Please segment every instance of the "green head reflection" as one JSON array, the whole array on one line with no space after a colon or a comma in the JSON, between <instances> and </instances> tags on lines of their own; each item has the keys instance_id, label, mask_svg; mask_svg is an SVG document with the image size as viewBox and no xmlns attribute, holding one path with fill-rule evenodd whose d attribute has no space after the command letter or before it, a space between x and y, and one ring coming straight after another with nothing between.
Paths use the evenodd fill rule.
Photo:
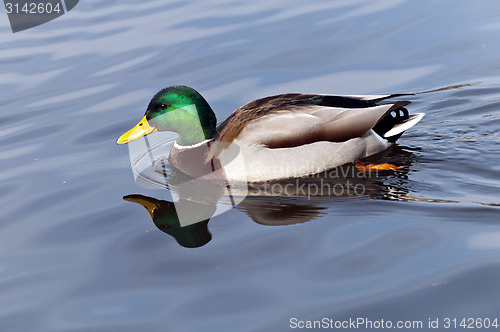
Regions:
<instances>
[{"instance_id":1,"label":"green head reflection","mask_svg":"<svg viewBox=\"0 0 500 332\"><path fill-rule=\"evenodd\" d=\"M179 245L189 248L195 248L203 246L209 242L212 237L208 229L208 225L209 219L203 220L199 222L184 226L181 225L176 211L174 203L137 194L132 194L122 197L126 201L133 202L144 206L150 215L157 228L175 238Z\"/></svg>"}]
</instances>

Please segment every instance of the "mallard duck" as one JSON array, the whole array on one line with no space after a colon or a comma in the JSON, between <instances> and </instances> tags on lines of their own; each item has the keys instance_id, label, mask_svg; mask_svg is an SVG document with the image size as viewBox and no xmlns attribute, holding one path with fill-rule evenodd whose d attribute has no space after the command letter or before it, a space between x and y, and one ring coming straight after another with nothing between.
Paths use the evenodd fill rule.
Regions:
<instances>
[{"instance_id":1,"label":"mallard duck","mask_svg":"<svg viewBox=\"0 0 500 332\"><path fill-rule=\"evenodd\" d=\"M405 107L410 101L397 101L386 104L377 104L384 100L403 95L369 96L343 96L290 93L271 96L255 100L237 109L223 122L217 126L216 116L207 101L195 90L187 86L177 85L160 90L151 100L141 121L117 140L117 144L125 144L157 131L173 131L179 135L170 152L168 159L171 165L186 174L195 178L211 173L220 168L221 164L219 157L231 147L236 146L239 154L244 160L244 167L232 168L231 174L223 174L232 181L258 182L305 176L320 172L376 154L388 148L407 130L422 119L423 113L410 115Z\"/></svg>"}]
</instances>

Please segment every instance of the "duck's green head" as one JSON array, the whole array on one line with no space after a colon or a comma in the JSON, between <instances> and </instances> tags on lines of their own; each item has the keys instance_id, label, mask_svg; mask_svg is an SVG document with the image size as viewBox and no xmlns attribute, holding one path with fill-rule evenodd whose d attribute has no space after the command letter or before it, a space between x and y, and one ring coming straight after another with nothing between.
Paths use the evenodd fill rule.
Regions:
<instances>
[{"instance_id":1,"label":"duck's green head","mask_svg":"<svg viewBox=\"0 0 500 332\"><path fill-rule=\"evenodd\" d=\"M179 137L177 143L184 146L196 144L206 139L210 139L215 135L216 121L215 114L205 99L195 90L186 86L179 85L169 87L161 90L154 95L148 106L144 117L136 126L124 134L117 140L117 144L125 144L156 131L172 131L178 133Z\"/></svg>"}]
</instances>

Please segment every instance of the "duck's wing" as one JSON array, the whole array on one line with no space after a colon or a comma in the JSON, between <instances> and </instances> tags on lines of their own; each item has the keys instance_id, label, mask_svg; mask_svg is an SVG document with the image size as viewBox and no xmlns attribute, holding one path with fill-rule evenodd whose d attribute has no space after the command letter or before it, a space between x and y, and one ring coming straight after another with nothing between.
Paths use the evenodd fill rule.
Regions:
<instances>
[{"instance_id":1,"label":"duck's wing","mask_svg":"<svg viewBox=\"0 0 500 332\"><path fill-rule=\"evenodd\" d=\"M352 138L361 137L373 128L388 114L393 111L398 111L411 102L399 101L391 104L377 105L373 101L340 96L293 94L286 94L259 99L241 107L237 110L223 123L218 128L218 140L226 142L237 140L250 144L261 144L273 148L282 148L299 146L318 141L328 141L339 142L346 141Z\"/></svg>"},{"instance_id":2,"label":"duck's wing","mask_svg":"<svg viewBox=\"0 0 500 332\"><path fill-rule=\"evenodd\" d=\"M240 133L236 139L243 142L253 144L261 144L271 148L289 148L320 141L343 142L355 138L363 136L376 126L379 121L392 111L399 110L409 102L398 102L393 104L373 106L374 107L348 109L319 106L303 106L272 113L249 122Z\"/></svg>"}]
</instances>

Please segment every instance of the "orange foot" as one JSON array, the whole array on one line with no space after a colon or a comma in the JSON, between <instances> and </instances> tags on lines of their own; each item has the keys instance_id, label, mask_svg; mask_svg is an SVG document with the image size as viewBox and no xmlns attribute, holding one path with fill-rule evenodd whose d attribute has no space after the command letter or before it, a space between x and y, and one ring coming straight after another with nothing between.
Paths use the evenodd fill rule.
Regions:
<instances>
[{"instance_id":1,"label":"orange foot","mask_svg":"<svg viewBox=\"0 0 500 332\"><path fill-rule=\"evenodd\" d=\"M355 167L360 171L371 171L371 172L379 170L392 170L399 169L400 167L390 164L386 163L378 164L369 164L367 165L363 162L356 158L355 163Z\"/></svg>"}]
</instances>

